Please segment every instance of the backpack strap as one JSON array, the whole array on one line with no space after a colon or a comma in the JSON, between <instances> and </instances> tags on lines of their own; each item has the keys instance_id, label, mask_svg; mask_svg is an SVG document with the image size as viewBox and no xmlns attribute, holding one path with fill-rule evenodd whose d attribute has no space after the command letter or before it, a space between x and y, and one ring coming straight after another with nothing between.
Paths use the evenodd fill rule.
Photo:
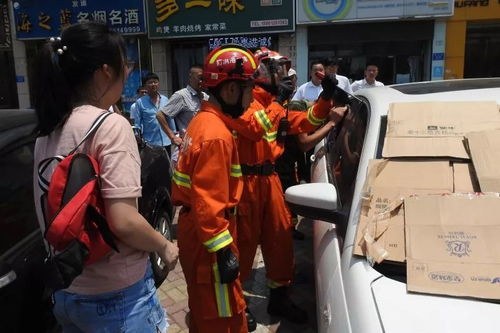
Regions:
<instances>
[{"instance_id":1,"label":"backpack strap","mask_svg":"<svg viewBox=\"0 0 500 333\"><path fill-rule=\"evenodd\" d=\"M79 143L74 149L70 151L68 155L70 155L76 152L76 151L83 143L87 138L94 134L97 129L98 129L105 119L106 118L114 112L107 111L98 116L98 117L93 123L85 135Z\"/></svg>"},{"instance_id":2,"label":"backpack strap","mask_svg":"<svg viewBox=\"0 0 500 333\"><path fill-rule=\"evenodd\" d=\"M77 146L72 149L67 155L59 155L52 157L47 158L43 160L39 163L38 170L38 183L40 188L43 192L47 192L50 184L50 181L46 179L43 175L46 170L51 163L55 161L60 162L67 156L75 153L78 148L84 143L87 138L94 134L106 118L113 113L108 111L99 115L96 119L92 124L82 139Z\"/></svg>"}]
</instances>

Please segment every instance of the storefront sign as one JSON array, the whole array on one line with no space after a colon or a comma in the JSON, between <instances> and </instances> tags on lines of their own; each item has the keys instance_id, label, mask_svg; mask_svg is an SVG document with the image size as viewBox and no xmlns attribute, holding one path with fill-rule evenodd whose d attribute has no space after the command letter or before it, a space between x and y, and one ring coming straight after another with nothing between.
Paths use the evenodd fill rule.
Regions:
<instances>
[{"instance_id":1,"label":"storefront sign","mask_svg":"<svg viewBox=\"0 0 500 333\"><path fill-rule=\"evenodd\" d=\"M465 1L455 1L455 8L478 7L485 7L489 6L489 0L467 0ZM500 0L498 0L499 2L500 4Z\"/></svg>"},{"instance_id":2,"label":"storefront sign","mask_svg":"<svg viewBox=\"0 0 500 333\"><path fill-rule=\"evenodd\" d=\"M166 0L148 0L148 26L150 38L162 38L208 36L213 36L233 34L247 34L294 31L294 17L293 2L289 0L285 1L267 0L198 0L194 1Z\"/></svg>"},{"instance_id":3,"label":"storefront sign","mask_svg":"<svg viewBox=\"0 0 500 333\"><path fill-rule=\"evenodd\" d=\"M297 8L298 24L303 24L326 21L352 21L399 18L410 18L422 16L430 17L437 16L449 16L453 15L453 0L297 0Z\"/></svg>"},{"instance_id":4,"label":"storefront sign","mask_svg":"<svg viewBox=\"0 0 500 333\"><path fill-rule=\"evenodd\" d=\"M0 48L10 48L11 46L11 34L10 23L7 5L0 5Z\"/></svg>"},{"instance_id":5,"label":"storefront sign","mask_svg":"<svg viewBox=\"0 0 500 333\"><path fill-rule=\"evenodd\" d=\"M145 13L143 1L139 0L104 1L94 0L14 0L13 4L16 21L16 34L18 39L38 39L51 37L60 35L62 29L71 24L79 22L97 21L105 23L111 27L112 29L125 35L142 34L146 32L145 25Z\"/></svg>"},{"instance_id":6,"label":"storefront sign","mask_svg":"<svg viewBox=\"0 0 500 333\"><path fill-rule=\"evenodd\" d=\"M229 44L235 44L249 49L254 48L266 47L272 50L273 46L272 44L273 40L271 36L232 36L230 37L217 37L209 38L208 42L209 50L211 50L222 45Z\"/></svg>"}]
</instances>

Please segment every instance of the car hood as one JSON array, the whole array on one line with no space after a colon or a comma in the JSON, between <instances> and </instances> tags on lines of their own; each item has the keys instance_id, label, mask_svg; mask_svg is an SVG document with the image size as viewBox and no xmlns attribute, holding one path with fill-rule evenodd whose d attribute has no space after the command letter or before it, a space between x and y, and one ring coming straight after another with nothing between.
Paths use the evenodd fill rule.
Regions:
<instances>
[{"instance_id":1,"label":"car hood","mask_svg":"<svg viewBox=\"0 0 500 333\"><path fill-rule=\"evenodd\" d=\"M431 333L492 332L497 331L500 326L500 304L468 299L409 293L406 289L406 284L384 277L382 277L372 282L371 288L385 333L413 332L418 333Z\"/></svg>"}]
</instances>

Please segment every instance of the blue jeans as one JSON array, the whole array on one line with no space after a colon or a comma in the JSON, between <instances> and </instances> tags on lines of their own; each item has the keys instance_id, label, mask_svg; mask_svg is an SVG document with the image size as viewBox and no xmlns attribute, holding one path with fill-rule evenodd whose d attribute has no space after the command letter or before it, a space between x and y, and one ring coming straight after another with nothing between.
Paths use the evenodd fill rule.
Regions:
<instances>
[{"instance_id":1,"label":"blue jeans","mask_svg":"<svg viewBox=\"0 0 500 333\"><path fill-rule=\"evenodd\" d=\"M94 295L84 295L69 293L61 290L54 293L54 314L64 333L79 333L83 332L104 333L126 332L149 333L166 332L168 325L165 311L162 307L156 294L151 266L149 263L144 278L129 287L113 292Z\"/></svg>"}]
</instances>

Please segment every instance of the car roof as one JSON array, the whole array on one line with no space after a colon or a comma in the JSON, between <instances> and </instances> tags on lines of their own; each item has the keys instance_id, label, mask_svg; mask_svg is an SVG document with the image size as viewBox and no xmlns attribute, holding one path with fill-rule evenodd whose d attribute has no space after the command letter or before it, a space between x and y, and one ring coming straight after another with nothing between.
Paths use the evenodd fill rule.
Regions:
<instances>
[{"instance_id":1,"label":"car roof","mask_svg":"<svg viewBox=\"0 0 500 333\"><path fill-rule=\"evenodd\" d=\"M387 114L388 108L391 103L403 102L446 101L480 101L493 100L500 104L500 78L492 78L488 79L470 79L420 82L418 83L402 84L359 90L354 95L366 98L370 104L371 116L382 116Z\"/></svg>"}]
</instances>

